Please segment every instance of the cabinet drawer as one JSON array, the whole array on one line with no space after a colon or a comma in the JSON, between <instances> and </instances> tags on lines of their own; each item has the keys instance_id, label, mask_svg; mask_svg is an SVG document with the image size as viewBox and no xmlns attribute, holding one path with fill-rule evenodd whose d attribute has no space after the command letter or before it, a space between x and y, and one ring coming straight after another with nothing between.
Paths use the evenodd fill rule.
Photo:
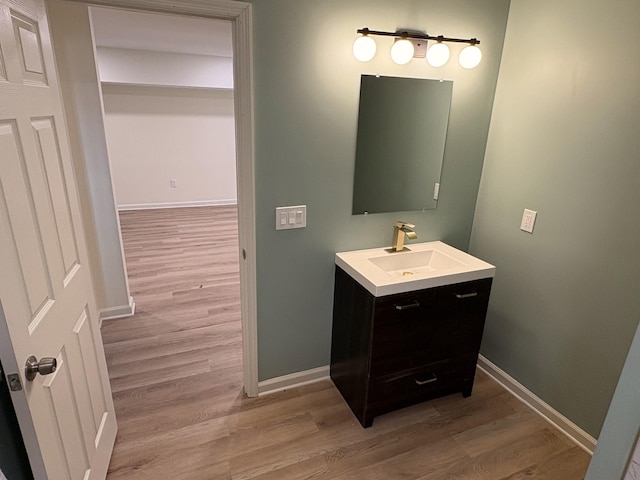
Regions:
<instances>
[{"instance_id":1,"label":"cabinet drawer","mask_svg":"<svg viewBox=\"0 0 640 480\"><path fill-rule=\"evenodd\" d=\"M492 278L471 281L438 287L438 305L439 309L444 309L449 313L451 309L462 310L474 310L488 301L492 282Z\"/></svg>"},{"instance_id":2,"label":"cabinet drawer","mask_svg":"<svg viewBox=\"0 0 640 480\"><path fill-rule=\"evenodd\" d=\"M418 399L427 398L445 391L463 390L466 385L472 385L476 366L474 356L463 358L438 362L394 375L371 379L370 399L372 403L380 405L391 403L404 402L413 398Z\"/></svg>"},{"instance_id":3,"label":"cabinet drawer","mask_svg":"<svg viewBox=\"0 0 640 480\"><path fill-rule=\"evenodd\" d=\"M426 363L419 353L424 351L433 326L436 293L435 288L411 293L384 297L376 300L373 328L371 355L371 376L377 376L408 369Z\"/></svg>"}]
</instances>

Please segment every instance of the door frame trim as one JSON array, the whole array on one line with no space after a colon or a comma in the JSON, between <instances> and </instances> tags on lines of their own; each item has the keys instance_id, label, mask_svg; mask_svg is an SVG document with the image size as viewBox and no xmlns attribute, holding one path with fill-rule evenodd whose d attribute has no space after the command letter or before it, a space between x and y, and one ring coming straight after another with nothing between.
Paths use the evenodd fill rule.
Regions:
<instances>
[{"instance_id":1,"label":"door frame trim","mask_svg":"<svg viewBox=\"0 0 640 480\"><path fill-rule=\"evenodd\" d=\"M236 159L238 198L238 228L239 232L241 313L243 355L243 382L245 393L251 397L258 396L257 304L255 206L255 185L253 89L252 8L250 3L228 0L185 0L178 2L167 0L66 0L91 6L99 6L168 14L187 15L227 20L232 22L232 28L234 79L234 97L236 140Z\"/></svg>"},{"instance_id":2,"label":"door frame trim","mask_svg":"<svg viewBox=\"0 0 640 480\"><path fill-rule=\"evenodd\" d=\"M11 397L14 409L20 428L21 433L29 461L32 473L35 478L47 478L46 469L37 438L33 421L29 408L24 385L21 391L11 391ZM22 370L25 366L17 364L15 353L9 332L8 324L0 301L0 356L4 369L5 380L9 372L16 373Z\"/></svg>"}]
</instances>

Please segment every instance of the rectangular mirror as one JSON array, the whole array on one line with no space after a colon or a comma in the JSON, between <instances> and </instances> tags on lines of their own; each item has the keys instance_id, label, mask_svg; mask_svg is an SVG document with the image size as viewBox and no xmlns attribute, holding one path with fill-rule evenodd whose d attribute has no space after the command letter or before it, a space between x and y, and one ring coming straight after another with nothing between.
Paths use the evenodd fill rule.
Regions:
<instances>
[{"instance_id":1,"label":"rectangular mirror","mask_svg":"<svg viewBox=\"0 0 640 480\"><path fill-rule=\"evenodd\" d=\"M361 80L352 214L392 212L435 209L438 202L434 199L435 185L440 181L453 87L453 81L362 75Z\"/></svg>"}]
</instances>

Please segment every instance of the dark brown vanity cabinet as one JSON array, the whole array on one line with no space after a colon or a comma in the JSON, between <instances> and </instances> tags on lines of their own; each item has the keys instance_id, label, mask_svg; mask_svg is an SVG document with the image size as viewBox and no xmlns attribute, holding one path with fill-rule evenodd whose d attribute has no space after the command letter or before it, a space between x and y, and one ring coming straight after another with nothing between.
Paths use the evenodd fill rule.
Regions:
<instances>
[{"instance_id":1,"label":"dark brown vanity cabinet","mask_svg":"<svg viewBox=\"0 0 640 480\"><path fill-rule=\"evenodd\" d=\"M492 280L488 278L381 297L375 297L339 267L336 266L331 361L331 378L363 426L370 427L375 416L429 399L457 392L466 397L471 395Z\"/></svg>"}]
</instances>

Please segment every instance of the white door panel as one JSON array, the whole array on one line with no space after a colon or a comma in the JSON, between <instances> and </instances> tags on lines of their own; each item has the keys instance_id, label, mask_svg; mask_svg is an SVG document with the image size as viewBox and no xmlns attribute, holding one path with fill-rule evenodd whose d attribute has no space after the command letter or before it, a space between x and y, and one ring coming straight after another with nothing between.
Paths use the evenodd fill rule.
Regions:
<instances>
[{"instance_id":1,"label":"white door panel","mask_svg":"<svg viewBox=\"0 0 640 480\"><path fill-rule=\"evenodd\" d=\"M27 403L41 457L49 480L105 478L116 432L115 416L88 268L75 182L64 123L43 0L0 0L0 272L0 298L17 366L22 366L30 355L57 358L58 367L55 372L46 376L39 375L30 383L20 371L23 389L14 393L14 401Z\"/></svg>"}]
</instances>

